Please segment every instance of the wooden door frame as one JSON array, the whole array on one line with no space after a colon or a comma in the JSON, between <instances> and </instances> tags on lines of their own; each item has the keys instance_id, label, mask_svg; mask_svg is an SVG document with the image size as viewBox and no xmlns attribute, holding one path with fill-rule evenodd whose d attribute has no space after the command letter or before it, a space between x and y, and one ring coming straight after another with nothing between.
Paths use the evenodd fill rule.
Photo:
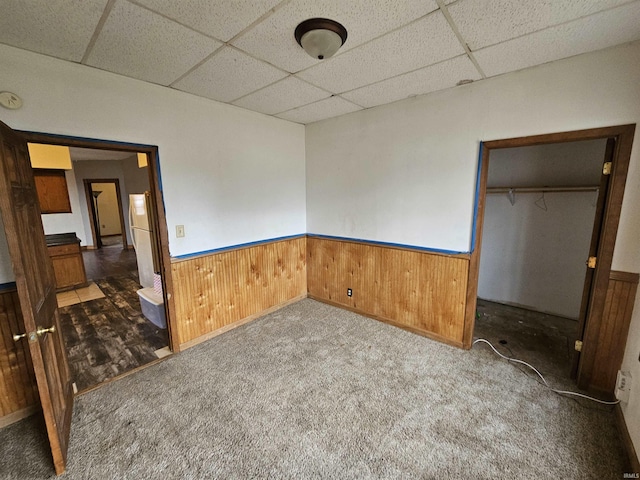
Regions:
<instances>
[{"instance_id":1,"label":"wooden door frame","mask_svg":"<svg viewBox=\"0 0 640 480\"><path fill-rule=\"evenodd\" d=\"M98 236L94 225L97 220L97 214L93 206L92 183L112 183L115 185L118 207L122 238L123 249L128 249L128 244L126 236L125 224L119 178L102 179L86 178L82 181L84 182L86 200L90 217L90 222L94 244L100 248L102 244L102 240L98 240Z\"/></svg>"},{"instance_id":2,"label":"wooden door frame","mask_svg":"<svg viewBox=\"0 0 640 480\"><path fill-rule=\"evenodd\" d=\"M180 351L180 345L177 325L173 324L177 318L173 296L173 288L171 266L171 259L169 251L169 239L164 206L159 161L158 147L153 145L136 144L107 140L84 138L36 132L21 131L27 142L106 150L124 151L133 153L142 153L147 155L150 191L153 196L158 222L157 232L161 254L160 259L160 267L161 273L167 325L169 336L169 348L176 353Z\"/></svg>"},{"instance_id":3,"label":"wooden door frame","mask_svg":"<svg viewBox=\"0 0 640 480\"><path fill-rule=\"evenodd\" d=\"M475 323L479 270L489 162L491 150L588 140L615 138L616 142L612 163L609 188L607 194L602 228L598 250L598 258L593 280L593 285L587 314L581 359L578 375L578 387L588 388L594 367L596 349L602 325L602 318L619 222L622 203L636 124L623 125L489 141L481 143L479 173L477 181L475 223L473 231L468 278L463 344L466 349L471 348Z\"/></svg>"}]
</instances>

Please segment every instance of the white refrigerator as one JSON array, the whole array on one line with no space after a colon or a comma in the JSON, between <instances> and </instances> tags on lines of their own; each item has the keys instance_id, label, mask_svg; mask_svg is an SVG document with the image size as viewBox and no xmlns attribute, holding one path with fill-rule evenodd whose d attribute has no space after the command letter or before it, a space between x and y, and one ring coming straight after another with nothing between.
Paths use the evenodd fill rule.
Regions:
<instances>
[{"instance_id":1,"label":"white refrigerator","mask_svg":"<svg viewBox=\"0 0 640 480\"><path fill-rule=\"evenodd\" d=\"M140 284L144 287L154 287L154 273L157 271L156 266L157 250L155 238L153 215L153 211L149 208L151 204L149 191L142 194L133 194L129 196L130 203L129 208L129 220L132 243L136 253Z\"/></svg>"}]
</instances>

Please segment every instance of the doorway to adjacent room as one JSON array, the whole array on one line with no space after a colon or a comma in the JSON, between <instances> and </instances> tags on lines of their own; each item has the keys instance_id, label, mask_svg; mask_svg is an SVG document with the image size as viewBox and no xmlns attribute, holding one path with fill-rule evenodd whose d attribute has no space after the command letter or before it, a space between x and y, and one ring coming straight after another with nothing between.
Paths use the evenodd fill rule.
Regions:
<instances>
[{"instance_id":1,"label":"doorway to adjacent room","mask_svg":"<svg viewBox=\"0 0 640 480\"><path fill-rule=\"evenodd\" d=\"M123 212L122 197L119 179L95 179L84 179L84 187L88 210L92 237L95 248L122 246L122 250L127 248L126 224Z\"/></svg>"},{"instance_id":2,"label":"doorway to adjacent room","mask_svg":"<svg viewBox=\"0 0 640 480\"><path fill-rule=\"evenodd\" d=\"M160 223L154 198L157 176L150 171L149 153L106 148L92 148L91 141L82 141L79 147L76 139L68 144L72 159L72 169L66 172L72 213L59 216L43 215L44 234L68 232L81 241L83 266L87 282L58 290L58 301L62 334L68 355L70 369L75 391L83 392L158 361L171 353L163 280L161 231L157 227ZM142 211L143 218L148 218L146 228L141 230L132 224L133 210ZM56 137L62 146L64 141Z\"/></svg>"}]
</instances>

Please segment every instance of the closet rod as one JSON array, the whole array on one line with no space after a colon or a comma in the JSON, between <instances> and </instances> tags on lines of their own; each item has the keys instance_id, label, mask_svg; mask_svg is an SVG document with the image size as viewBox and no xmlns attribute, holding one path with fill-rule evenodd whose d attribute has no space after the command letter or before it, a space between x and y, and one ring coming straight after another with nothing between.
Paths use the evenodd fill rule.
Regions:
<instances>
[{"instance_id":1,"label":"closet rod","mask_svg":"<svg viewBox=\"0 0 640 480\"><path fill-rule=\"evenodd\" d=\"M535 193L558 192L585 192L598 191L599 186L563 186L559 187L489 187L485 190L487 194L507 193L511 192L516 193Z\"/></svg>"}]
</instances>

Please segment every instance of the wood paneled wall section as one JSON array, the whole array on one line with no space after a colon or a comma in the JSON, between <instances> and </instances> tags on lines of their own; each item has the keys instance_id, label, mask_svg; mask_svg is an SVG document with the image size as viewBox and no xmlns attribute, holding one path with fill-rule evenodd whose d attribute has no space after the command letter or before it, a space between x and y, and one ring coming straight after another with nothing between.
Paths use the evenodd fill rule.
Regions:
<instances>
[{"instance_id":1,"label":"wood paneled wall section","mask_svg":"<svg viewBox=\"0 0 640 480\"><path fill-rule=\"evenodd\" d=\"M218 253L172 263L174 294L177 327L181 345L275 306L306 294L306 237L302 237Z\"/></svg>"},{"instance_id":2,"label":"wood paneled wall section","mask_svg":"<svg viewBox=\"0 0 640 480\"><path fill-rule=\"evenodd\" d=\"M467 278L469 265L469 258L442 255L348 241L309 237L307 243L308 292L310 297L349 308L353 310L457 346L462 346L465 316ZM352 297L347 296L347 288L352 288Z\"/></svg>"},{"instance_id":3,"label":"wood paneled wall section","mask_svg":"<svg viewBox=\"0 0 640 480\"><path fill-rule=\"evenodd\" d=\"M590 390L601 392L607 394L612 394L615 387L617 373L622 363L626 343L637 290L639 275L634 273L611 271L607 291L596 354L593 373L590 379Z\"/></svg>"},{"instance_id":4,"label":"wood paneled wall section","mask_svg":"<svg viewBox=\"0 0 640 480\"><path fill-rule=\"evenodd\" d=\"M0 297L0 418L22 410L39 405L39 400L35 378L26 341L22 340L14 342L12 335L23 332L19 299L16 291L1 291Z\"/></svg>"}]
</instances>

